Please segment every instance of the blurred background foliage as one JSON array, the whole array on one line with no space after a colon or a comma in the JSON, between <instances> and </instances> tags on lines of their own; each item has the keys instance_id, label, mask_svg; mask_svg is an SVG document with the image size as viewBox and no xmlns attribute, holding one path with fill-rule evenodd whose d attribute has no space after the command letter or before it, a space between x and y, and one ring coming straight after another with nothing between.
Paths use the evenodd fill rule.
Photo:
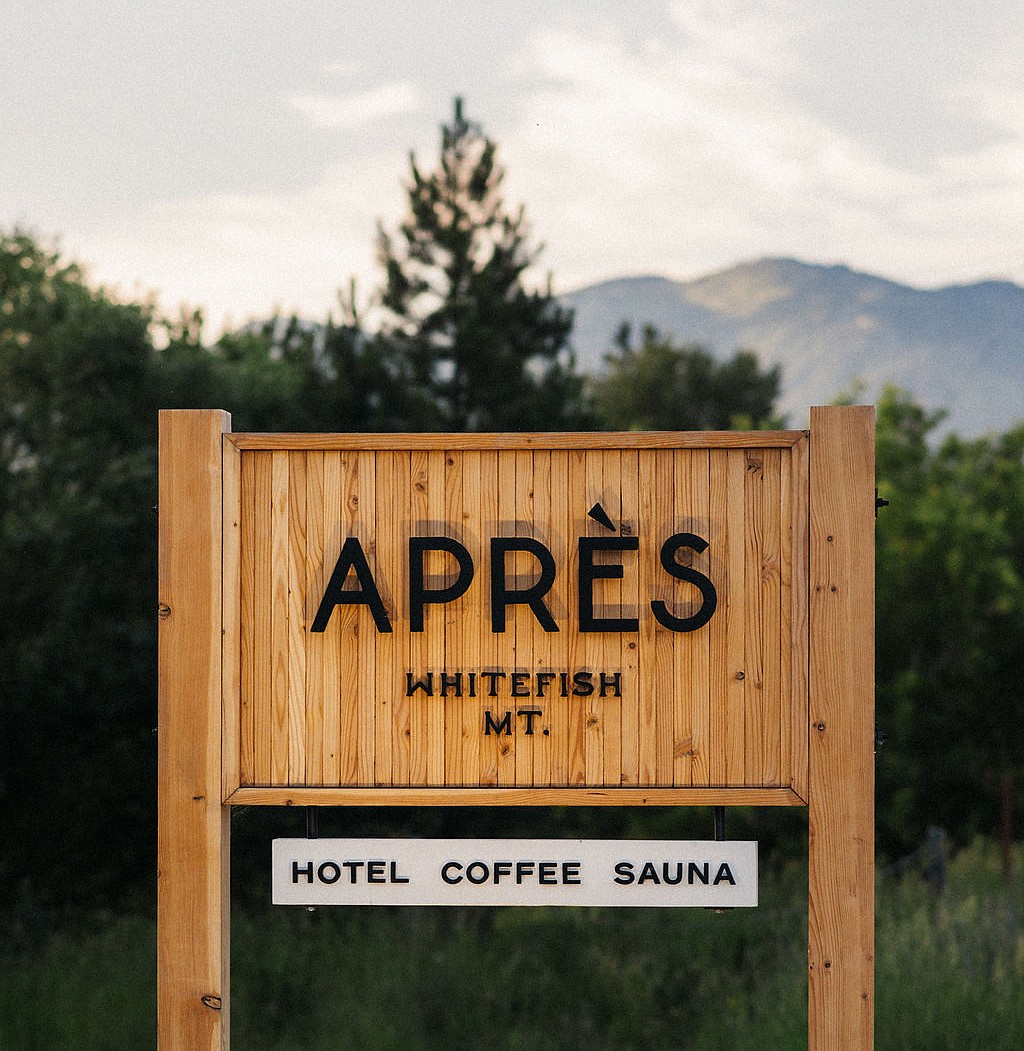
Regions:
<instances>
[{"instance_id":1,"label":"blurred background foliage","mask_svg":"<svg viewBox=\"0 0 1024 1051\"><path fill-rule=\"evenodd\" d=\"M154 896L156 764L156 418L159 408L226 407L236 430L357 431L620 429L683 429L776 426L780 376L745 349L724 361L699 344L677 344L648 329L638 342L624 328L597 379L577 373L571 349L571 318L546 287L527 284L538 252L529 246L523 212L506 208L494 143L459 114L444 130L438 166L428 173L411 161L408 214L395 233L380 232L382 285L369 326L349 294L340 296L336 316L318 320L277 316L204 340L201 312L162 319L152 303L123 301L91 283L78 266L22 229L0 232L0 824L0 924L10 948L91 916L150 916ZM892 388L878 400L877 471L880 495L890 502L877 524L877 723L888 739L877 758L877 838L883 861L912 857L931 828L942 828L956 847L984 838L1002 845L1003 868L1008 872L1024 762L1020 715L1024 677L1024 427L971 440L939 435L942 418ZM453 834L472 825L472 834L709 836L708 812L554 810L543 812L338 812L324 818L332 833ZM803 815L760 811L733 814L729 834L760 838L781 872L806 833ZM294 814L240 812L235 818L238 883L266 866L270 830L299 834ZM567 919L538 922L544 939Z\"/></svg>"}]
</instances>

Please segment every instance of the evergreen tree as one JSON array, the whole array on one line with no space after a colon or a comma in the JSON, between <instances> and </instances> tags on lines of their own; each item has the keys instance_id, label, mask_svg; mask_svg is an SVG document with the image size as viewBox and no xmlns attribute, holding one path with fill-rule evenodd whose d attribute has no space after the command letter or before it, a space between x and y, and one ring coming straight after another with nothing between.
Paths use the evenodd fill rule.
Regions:
<instances>
[{"instance_id":1,"label":"evergreen tree","mask_svg":"<svg viewBox=\"0 0 1024 1051\"><path fill-rule=\"evenodd\" d=\"M581 380L576 376L567 344L572 315L558 304L549 289L529 290L523 277L537 255L528 245L523 207L510 211L502 199L503 170L498 162L496 144L463 117L461 100L456 100L453 121L443 127L438 169L425 174L412 156L407 216L393 236L380 229L379 256L385 272L383 336L395 342L408 364L413 385L435 406L435 427L442 430L554 430L585 426Z\"/></svg>"}]
</instances>

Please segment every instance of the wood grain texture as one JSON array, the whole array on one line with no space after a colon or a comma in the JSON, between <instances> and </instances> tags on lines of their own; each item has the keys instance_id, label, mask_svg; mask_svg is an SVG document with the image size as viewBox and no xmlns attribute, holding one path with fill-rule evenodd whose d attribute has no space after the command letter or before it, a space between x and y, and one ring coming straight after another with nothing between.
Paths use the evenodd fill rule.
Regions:
<instances>
[{"instance_id":1,"label":"wood grain texture","mask_svg":"<svg viewBox=\"0 0 1024 1051\"><path fill-rule=\"evenodd\" d=\"M549 806L731 806L783 807L804 806L804 802L789 789L730 788L586 787L507 787L446 788L416 787L361 788L284 786L280 787L241 787L226 801L233 806L269 805L274 806Z\"/></svg>"},{"instance_id":2,"label":"wood grain texture","mask_svg":"<svg viewBox=\"0 0 1024 1051\"><path fill-rule=\"evenodd\" d=\"M158 933L158 1051L228 1048L230 812L235 805L440 806L809 806L808 1046L813 1051L870 1051L873 1045L874 413L867 407L812 409L810 432L683 435L348 436L230 435L230 416L217 410L160 413ZM539 538L556 561L556 581L542 599L560 629L546 632L531 603L511 601L504 633L491 630L489 537ZM454 537L471 552L475 576L466 594L426 608L427 632L409 632L409 537ZM394 630L379 632L364 603L339 604L322 634L309 629L343 543L358 538ZM657 551L665 536L692 531L709 542L706 552L676 551L676 558L714 581L719 610L695 632L671 632L652 618L652 598L681 615L695 606L694 586L666 572ZM637 618L636 629L580 632L580 537L640 537L639 551L615 543L594 555L593 564L619 568L592 581L597 618ZM537 554L512 551L503 570L512 595L537 578ZM455 579L452 555L434 550L425 556L426 587L440 589ZM483 706L510 715L509 731L483 735ZM622 694L597 685L600 672L621 676ZM590 692L574 689L576 670L592 675ZM526 705L545 710L535 725L521 719ZM611 521L603 524L586 513L598 501ZM409 674L425 683L420 693L409 689Z\"/></svg>"},{"instance_id":3,"label":"wood grain texture","mask_svg":"<svg viewBox=\"0 0 1024 1051\"><path fill-rule=\"evenodd\" d=\"M157 1018L159 1051L208 1051L227 1046L229 1010L229 808L222 806L221 696L222 688L222 433L228 429L231 417L219 411L166 410L159 414L159 554L158 593L161 610L158 635L158 973ZM229 506L237 510L237 476L229 489Z\"/></svg>"},{"instance_id":4,"label":"wood grain texture","mask_svg":"<svg viewBox=\"0 0 1024 1051\"><path fill-rule=\"evenodd\" d=\"M813 1051L869 1051L873 1046L874 981L874 410L864 407L812 409L810 448L810 543L809 784L809 1048Z\"/></svg>"},{"instance_id":5,"label":"wood grain texture","mask_svg":"<svg viewBox=\"0 0 1024 1051\"><path fill-rule=\"evenodd\" d=\"M790 447L804 439L806 431L778 431L669 432L447 433L344 433L336 434L292 433L232 433L230 440L243 450L359 450L367 448L400 451L423 450L442 448L453 450L580 449L631 448L642 449L716 448L727 449Z\"/></svg>"},{"instance_id":6,"label":"wood grain texture","mask_svg":"<svg viewBox=\"0 0 1024 1051\"><path fill-rule=\"evenodd\" d=\"M792 654L806 651L794 634L806 623L806 597L793 592L807 571L783 564L806 547L793 533L793 515L807 504L794 490L806 487L803 433L781 441L756 434L757 446L709 435L701 447L688 435L669 448L659 436L644 444L635 436L589 436L583 448L523 441L466 446L454 436L380 448L321 440L308 450L264 436L227 436L240 461L232 500L241 505L231 661L239 669L227 718L241 786L418 787L790 787L801 778L800 734L789 724L795 713L806 723L806 675L795 673ZM379 632L366 602L343 602L331 610L324 633L309 631L344 543L356 538L394 630ZM680 547L671 557L714 581L719 605L710 623L692 632L674 631L653 616L653 600L678 616L691 615L702 602L697 587L662 566L662 544L679 533L693 533L709 542L704 552ZM423 631L409 631L410 537L457 540L472 560L472 583L445 603L432 599L458 577L458 561L448 550L425 550ZM539 578L542 563L534 550L507 550L502 565L491 566L491 537L541 542L555 561L555 579L536 606L521 597ZM606 544L589 555L594 631L580 631L580 538ZM509 595L503 632L491 630L491 586L495 572ZM345 589L363 590L351 569ZM599 503L607 523L587 514ZM555 619L555 632L541 618L545 611ZM620 620L634 628L603 627Z\"/></svg>"}]
</instances>

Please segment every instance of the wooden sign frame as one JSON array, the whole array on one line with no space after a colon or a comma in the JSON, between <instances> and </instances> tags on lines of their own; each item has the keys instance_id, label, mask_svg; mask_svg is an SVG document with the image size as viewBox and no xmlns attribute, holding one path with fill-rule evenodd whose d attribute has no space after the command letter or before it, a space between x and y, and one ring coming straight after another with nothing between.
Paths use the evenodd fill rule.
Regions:
<instances>
[{"instance_id":1,"label":"wooden sign frame","mask_svg":"<svg viewBox=\"0 0 1024 1051\"><path fill-rule=\"evenodd\" d=\"M233 805L806 805L809 812L809 1048L865 1051L873 1046L874 410L868 407L812 408L809 431L673 434L481 435L238 435L230 433L230 416L218 410L165 410L160 415L158 970L158 1046L163 1051L229 1046L229 814ZM750 564L786 583L756 587L785 596L779 609L791 662L778 668L786 714L770 733L783 741L779 762L725 763L715 773L679 755L658 766L656 743L649 759L609 769L579 760L577 776L545 757L495 774L487 762L426 771L417 779L405 764L364 765L347 778L332 766L325 775L321 734L282 730L281 743L264 746L283 755L261 765L243 724L261 695L245 662L265 641L243 608L253 565L288 559L293 535L283 526L253 555L241 538L260 514L259 485L285 487L265 505L280 506L296 483L286 474L289 457L310 448L314 455L368 449L390 458L410 450L452 452L451 464L484 452L506 455L573 450L598 462L599 450L613 448L628 466L697 449L746 457L733 471L742 492L743 475L774 456L786 481L774 490L785 520L777 548L755 546ZM266 650L281 679L263 691L268 696L288 696L288 662L301 663L311 636L305 635L337 550L321 542L323 567L315 584L278 579L279 602L301 602L293 616L304 625L290 651L286 642ZM389 754L398 716L383 712L400 662L396 662L375 701L362 703L363 723L373 722L362 755ZM450 725L423 740L467 739L480 705L449 705ZM711 678L754 691L773 678L722 665ZM679 539L662 567L691 563L701 545ZM565 520L567 536L638 528L610 521L594 528ZM643 754L643 733L632 711L614 725L629 728ZM541 641L525 667L555 668ZM272 718L302 722L294 696ZM523 755L548 756L539 739L520 738ZM266 465L247 473L241 462L251 452L266 453ZM507 496L513 502L542 489L545 477ZM742 557L743 530L734 530L733 549ZM616 508L626 519L631 501L623 496ZM566 547L558 552L566 566L573 558ZM572 603L551 603L562 616ZM605 490L580 487L577 497ZM631 480L638 497L649 488ZM709 731L706 742L727 741ZM492 656L480 667L499 668ZM499 712L486 727L498 729Z\"/></svg>"}]
</instances>

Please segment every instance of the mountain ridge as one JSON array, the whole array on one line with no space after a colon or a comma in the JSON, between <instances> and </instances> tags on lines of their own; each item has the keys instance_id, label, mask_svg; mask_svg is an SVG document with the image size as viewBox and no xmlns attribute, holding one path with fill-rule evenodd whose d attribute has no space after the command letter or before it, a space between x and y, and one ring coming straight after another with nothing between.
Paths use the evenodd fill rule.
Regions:
<instances>
[{"instance_id":1,"label":"mountain ridge","mask_svg":"<svg viewBox=\"0 0 1024 1051\"><path fill-rule=\"evenodd\" d=\"M740 348L756 351L763 366L781 365L783 386L778 406L795 426L805 422L809 405L827 403L850 388L863 387L864 400L875 400L888 383L903 387L928 408L949 410L947 427L967 436L1006 429L1024 420L1024 288L1009 281L989 279L925 290L840 264L815 264L788 257L763 257L683 282L655 275L617 278L589 285L559 298L575 312L573 344L581 370L597 374L623 320L638 330L648 323L680 342L701 342L721 358Z\"/></svg>"}]
</instances>

